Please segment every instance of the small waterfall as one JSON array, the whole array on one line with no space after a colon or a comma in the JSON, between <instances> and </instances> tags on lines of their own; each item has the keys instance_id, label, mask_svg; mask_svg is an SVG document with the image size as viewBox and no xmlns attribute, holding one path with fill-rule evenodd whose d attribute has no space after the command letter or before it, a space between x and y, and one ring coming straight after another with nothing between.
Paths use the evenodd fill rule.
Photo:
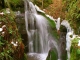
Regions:
<instances>
[{"instance_id":1,"label":"small waterfall","mask_svg":"<svg viewBox=\"0 0 80 60\"><path fill-rule=\"evenodd\" d=\"M49 39L49 44L51 45L49 45L51 49L52 49L56 48L58 55L58 60L61 60L61 52L59 47L57 43L54 38L50 36Z\"/></svg>"},{"instance_id":2,"label":"small waterfall","mask_svg":"<svg viewBox=\"0 0 80 60\"><path fill-rule=\"evenodd\" d=\"M28 34L29 42L29 52L35 52L40 53L38 52L43 53L45 52L45 53L49 51L48 44L48 33L47 28L48 26L46 18L45 18L42 16L38 14L37 13L35 8L33 4L31 3L33 2L25 2L27 6L28 3L28 6L26 7L28 7L26 11L25 12L25 17L26 25L26 29ZM33 45L33 43L34 43L34 44ZM34 48L33 49L33 47L34 47Z\"/></svg>"},{"instance_id":3,"label":"small waterfall","mask_svg":"<svg viewBox=\"0 0 80 60\"><path fill-rule=\"evenodd\" d=\"M71 30L70 24L69 24L67 20L63 20L61 23L61 25L65 26L67 28L67 32L70 32Z\"/></svg>"},{"instance_id":4,"label":"small waterfall","mask_svg":"<svg viewBox=\"0 0 80 60\"><path fill-rule=\"evenodd\" d=\"M66 39L66 46L67 56L67 60L70 60L70 52L71 42L73 38L74 38L72 29L71 29L70 25L67 20L63 20L61 23L61 25L65 26L67 30ZM71 36L72 36L72 37L71 38Z\"/></svg>"},{"instance_id":5,"label":"small waterfall","mask_svg":"<svg viewBox=\"0 0 80 60\"><path fill-rule=\"evenodd\" d=\"M49 46L52 42L52 46L53 44L56 49L58 54L58 58L60 59L60 54L58 53L60 53L58 45L56 41L52 39L50 39L48 38L50 37L48 31L48 26L49 28L48 23L48 22L46 18L41 15L38 14L35 8L35 7L32 2L31 2L27 0L24 1L25 5L25 21L26 29L28 36L29 44L28 42L29 47L29 51L28 56L31 57L27 60L33 60L31 59L36 60L46 60L46 58L51 47ZM51 40L51 42L49 41Z\"/></svg>"},{"instance_id":6,"label":"small waterfall","mask_svg":"<svg viewBox=\"0 0 80 60\"><path fill-rule=\"evenodd\" d=\"M57 32L60 28L60 16L57 20L56 25Z\"/></svg>"}]
</instances>

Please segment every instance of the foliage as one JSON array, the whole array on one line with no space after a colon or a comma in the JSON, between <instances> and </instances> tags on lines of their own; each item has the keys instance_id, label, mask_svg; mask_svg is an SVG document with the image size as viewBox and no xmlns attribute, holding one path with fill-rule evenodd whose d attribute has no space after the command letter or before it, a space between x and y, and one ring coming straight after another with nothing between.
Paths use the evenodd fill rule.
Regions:
<instances>
[{"instance_id":1,"label":"foliage","mask_svg":"<svg viewBox=\"0 0 80 60\"><path fill-rule=\"evenodd\" d=\"M5 4L7 4L7 8L8 6L9 8L10 4L15 5L13 6L20 5L22 1L23 0L4 0Z\"/></svg>"},{"instance_id":2,"label":"foliage","mask_svg":"<svg viewBox=\"0 0 80 60\"><path fill-rule=\"evenodd\" d=\"M34 0L34 3L38 5L40 7L46 8L48 6L52 3L52 0ZM43 5L43 6L42 7L42 5Z\"/></svg>"},{"instance_id":3,"label":"foliage","mask_svg":"<svg viewBox=\"0 0 80 60\"><path fill-rule=\"evenodd\" d=\"M0 60L13 60L13 58L11 56L12 53L14 52L12 48L11 47L12 45L7 42L9 41L4 40L2 36L0 36L0 48L1 46L0 51Z\"/></svg>"},{"instance_id":4,"label":"foliage","mask_svg":"<svg viewBox=\"0 0 80 60\"><path fill-rule=\"evenodd\" d=\"M43 0L44 4L44 8L48 6L52 3L52 0Z\"/></svg>"},{"instance_id":5,"label":"foliage","mask_svg":"<svg viewBox=\"0 0 80 60\"><path fill-rule=\"evenodd\" d=\"M54 60L52 59L57 60L57 54L54 52L56 51L50 50L48 56L46 60Z\"/></svg>"},{"instance_id":6,"label":"foliage","mask_svg":"<svg viewBox=\"0 0 80 60\"><path fill-rule=\"evenodd\" d=\"M2 31L0 31L0 60L23 60L24 56L24 46L22 42L22 40L18 32L18 31L15 21L15 16L13 12L11 10L10 13L7 13L6 10L3 10L0 12L4 11L4 14L0 15L0 29L1 27Z\"/></svg>"},{"instance_id":7,"label":"foliage","mask_svg":"<svg viewBox=\"0 0 80 60\"><path fill-rule=\"evenodd\" d=\"M80 27L79 23L80 25L80 19L79 21L80 17L80 0L64 0L64 5L65 9L64 9L66 12L66 18L70 23L76 34L78 34L78 30L80 30L78 28Z\"/></svg>"},{"instance_id":8,"label":"foliage","mask_svg":"<svg viewBox=\"0 0 80 60\"><path fill-rule=\"evenodd\" d=\"M17 4L18 6L21 2L21 0L10 0L10 3L16 6Z\"/></svg>"},{"instance_id":9,"label":"foliage","mask_svg":"<svg viewBox=\"0 0 80 60\"><path fill-rule=\"evenodd\" d=\"M71 49L71 56L70 60L80 60L80 46L78 46L78 41L79 43L80 38L76 38L78 37L74 38L73 42L72 40Z\"/></svg>"},{"instance_id":10,"label":"foliage","mask_svg":"<svg viewBox=\"0 0 80 60\"><path fill-rule=\"evenodd\" d=\"M24 11L24 3L23 0L10 0L10 6L12 10L16 10ZM23 10L22 10L22 9L23 9Z\"/></svg>"},{"instance_id":11,"label":"foliage","mask_svg":"<svg viewBox=\"0 0 80 60\"><path fill-rule=\"evenodd\" d=\"M9 8L13 10L19 9L18 10L21 8L23 8L24 5L24 4L23 0L1 0L0 3L0 9L5 8ZM24 10L25 9L23 9L23 10Z\"/></svg>"}]
</instances>

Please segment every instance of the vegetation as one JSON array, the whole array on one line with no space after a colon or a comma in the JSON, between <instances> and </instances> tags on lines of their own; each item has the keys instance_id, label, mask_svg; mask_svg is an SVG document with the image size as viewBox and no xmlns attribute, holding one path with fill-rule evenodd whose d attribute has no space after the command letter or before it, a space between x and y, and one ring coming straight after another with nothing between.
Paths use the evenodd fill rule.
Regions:
<instances>
[{"instance_id":1,"label":"vegetation","mask_svg":"<svg viewBox=\"0 0 80 60\"><path fill-rule=\"evenodd\" d=\"M23 12L24 10L24 4L23 0L1 0L0 3L0 13L3 12L4 12L4 14L0 14L0 60L26 60L26 56L24 52L24 43L23 45L22 40L18 32L18 31L15 21L15 16L13 12L14 11L19 10ZM79 26L80 22L80 0L60 0L61 2L59 7L58 3L56 6L56 3L52 5L52 2L53 4L55 0L32 0L34 4L36 4L41 8L47 10L48 13L54 17L54 16L58 16L54 18L61 17L62 21L64 19L68 20L68 21L73 29L74 29L75 34L76 34L80 35L80 24ZM78 46L78 42L80 39L80 38L76 38L72 41L71 50L71 56L70 60L79 60L80 58L80 46ZM49 33L50 32L54 37L55 35L55 38L59 39L59 36L56 30L55 22L53 21L44 14L40 12L37 13L41 14L48 19L48 22L50 26L49 30L50 29ZM54 51L51 51L50 53L52 60L54 59L55 60L57 59L56 55ZM62 25L61 28L62 30L60 31L66 31L64 27L63 29ZM9 14L5 12L7 12L8 9L10 12ZM50 60L50 56L49 58L46 59L49 60ZM60 13L55 13L58 12Z\"/></svg>"},{"instance_id":2,"label":"vegetation","mask_svg":"<svg viewBox=\"0 0 80 60\"><path fill-rule=\"evenodd\" d=\"M48 6L52 3L52 0L33 0L33 3L37 4L38 6L42 8L42 9L47 7Z\"/></svg>"},{"instance_id":3,"label":"vegetation","mask_svg":"<svg viewBox=\"0 0 80 60\"><path fill-rule=\"evenodd\" d=\"M23 5L24 7L24 3L23 0L1 0L0 3L0 9L9 8L15 11L18 10L22 11L23 13L24 10Z\"/></svg>"},{"instance_id":4,"label":"vegetation","mask_svg":"<svg viewBox=\"0 0 80 60\"><path fill-rule=\"evenodd\" d=\"M80 24L79 26L80 22L80 19L79 21L80 17L80 0L64 0L64 6L63 10L66 11L66 15L65 19L66 19L70 22L71 26L74 30L76 34L80 34L79 30Z\"/></svg>"},{"instance_id":5,"label":"vegetation","mask_svg":"<svg viewBox=\"0 0 80 60\"><path fill-rule=\"evenodd\" d=\"M50 50L48 56L46 60L54 60L52 59L57 60L57 54L52 50Z\"/></svg>"},{"instance_id":6,"label":"vegetation","mask_svg":"<svg viewBox=\"0 0 80 60\"><path fill-rule=\"evenodd\" d=\"M80 46L78 46L78 45L80 38L76 37L72 42L71 49L71 56L70 60L80 60Z\"/></svg>"},{"instance_id":7,"label":"vegetation","mask_svg":"<svg viewBox=\"0 0 80 60\"><path fill-rule=\"evenodd\" d=\"M0 60L19 60L17 59L22 60L23 60L24 54L24 43L23 45L22 40L18 32L18 31L15 21L15 16L11 10L10 13L6 13L6 10L5 9L1 11L5 12L3 13L5 14L0 14Z\"/></svg>"}]
</instances>

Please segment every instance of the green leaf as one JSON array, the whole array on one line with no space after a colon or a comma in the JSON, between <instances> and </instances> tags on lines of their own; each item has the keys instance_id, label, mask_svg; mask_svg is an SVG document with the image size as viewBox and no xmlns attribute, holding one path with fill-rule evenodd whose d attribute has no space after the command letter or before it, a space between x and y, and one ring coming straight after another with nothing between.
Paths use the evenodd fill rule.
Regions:
<instances>
[{"instance_id":1,"label":"green leaf","mask_svg":"<svg viewBox=\"0 0 80 60\"><path fill-rule=\"evenodd\" d=\"M77 49L77 54L80 54L80 49Z\"/></svg>"},{"instance_id":2,"label":"green leaf","mask_svg":"<svg viewBox=\"0 0 80 60\"><path fill-rule=\"evenodd\" d=\"M0 41L0 46L4 45L5 44Z\"/></svg>"},{"instance_id":3,"label":"green leaf","mask_svg":"<svg viewBox=\"0 0 80 60\"><path fill-rule=\"evenodd\" d=\"M2 38L4 37L0 36L0 41L4 39Z\"/></svg>"},{"instance_id":4,"label":"green leaf","mask_svg":"<svg viewBox=\"0 0 80 60\"><path fill-rule=\"evenodd\" d=\"M2 53L0 55L4 56L5 55L4 52L0 52Z\"/></svg>"}]
</instances>

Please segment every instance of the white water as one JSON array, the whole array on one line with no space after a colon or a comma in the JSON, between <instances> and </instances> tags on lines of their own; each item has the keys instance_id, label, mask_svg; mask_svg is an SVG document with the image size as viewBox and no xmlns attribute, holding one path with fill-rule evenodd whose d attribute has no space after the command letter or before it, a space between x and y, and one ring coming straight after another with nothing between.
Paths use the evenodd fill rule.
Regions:
<instances>
[{"instance_id":1,"label":"white water","mask_svg":"<svg viewBox=\"0 0 80 60\"><path fill-rule=\"evenodd\" d=\"M70 25L67 20L63 20L61 23L61 25L65 26L67 30L66 39L66 46L67 56L67 60L70 60L70 54L71 42L75 37L75 35L73 35L73 31L72 30L70 26ZM69 36L71 36L72 34L72 37Z\"/></svg>"},{"instance_id":2,"label":"white water","mask_svg":"<svg viewBox=\"0 0 80 60\"><path fill-rule=\"evenodd\" d=\"M56 25L57 32L60 28L60 16L57 20Z\"/></svg>"},{"instance_id":3,"label":"white water","mask_svg":"<svg viewBox=\"0 0 80 60\"><path fill-rule=\"evenodd\" d=\"M61 23L61 25L65 26L67 28L67 32L70 32L71 30L71 28L69 22L67 20L63 20Z\"/></svg>"},{"instance_id":4,"label":"white water","mask_svg":"<svg viewBox=\"0 0 80 60\"><path fill-rule=\"evenodd\" d=\"M68 57L67 60L70 60L70 51L71 43L72 39L71 39L70 35L74 35L73 34L72 32L67 32L66 37L66 44L67 56Z\"/></svg>"},{"instance_id":5,"label":"white water","mask_svg":"<svg viewBox=\"0 0 80 60\"><path fill-rule=\"evenodd\" d=\"M36 10L40 12L45 13L44 11L40 9L36 4L35 6Z\"/></svg>"},{"instance_id":6,"label":"white water","mask_svg":"<svg viewBox=\"0 0 80 60\"><path fill-rule=\"evenodd\" d=\"M50 40L49 41L49 45L51 49L52 49L56 48L58 55L58 60L61 60L61 52L59 47L55 40L56 39L52 39L54 38L50 36L49 38Z\"/></svg>"},{"instance_id":7,"label":"white water","mask_svg":"<svg viewBox=\"0 0 80 60\"><path fill-rule=\"evenodd\" d=\"M46 60L46 58L48 54L45 53L45 54L40 53L42 54L36 53L29 53L28 55L27 53L28 59L29 60Z\"/></svg>"},{"instance_id":8,"label":"white water","mask_svg":"<svg viewBox=\"0 0 80 60\"><path fill-rule=\"evenodd\" d=\"M74 34L74 32L71 28L69 23L67 22L69 21L63 20L61 24L62 25L66 27L67 28L66 41L66 46L67 56L67 60L70 60L70 51L72 40L77 37L78 38L80 38L79 36ZM78 46L80 46L80 41L79 39ZM72 38L71 36L72 34Z\"/></svg>"},{"instance_id":9,"label":"white water","mask_svg":"<svg viewBox=\"0 0 80 60\"><path fill-rule=\"evenodd\" d=\"M45 17L41 16L42 15L37 14L35 7L32 2L31 2L27 0L24 1L25 5L25 18L26 30L28 35L29 45L29 51L28 55L31 59L34 58L33 60L46 60L49 50L51 49L50 45L52 42L52 45L56 48L58 55L59 60L60 58L60 53L58 45L56 41L52 39L49 39L48 26L49 28L48 23Z\"/></svg>"},{"instance_id":10,"label":"white water","mask_svg":"<svg viewBox=\"0 0 80 60\"><path fill-rule=\"evenodd\" d=\"M36 10L40 12L44 13L46 14L45 15L55 22L56 23L55 21L58 19L55 19L51 16L47 14L43 11L44 10L46 9L41 10L36 4L35 6Z\"/></svg>"}]
</instances>

